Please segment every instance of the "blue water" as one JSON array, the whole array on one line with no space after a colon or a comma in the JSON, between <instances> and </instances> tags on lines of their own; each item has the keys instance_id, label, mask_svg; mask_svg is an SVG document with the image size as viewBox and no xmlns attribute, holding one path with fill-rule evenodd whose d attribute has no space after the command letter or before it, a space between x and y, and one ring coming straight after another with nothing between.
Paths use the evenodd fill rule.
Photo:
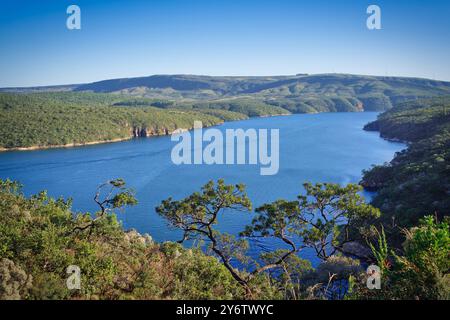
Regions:
<instances>
[{"instance_id":1,"label":"blue water","mask_svg":"<svg viewBox=\"0 0 450 320\"><path fill-rule=\"evenodd\" d=\"M93 211L97 209L92 199L97 185L112 178L122 177L137 191L138 205L118 215L126 229L133 228L143 233L149 233L156 241L179 240L181 234L168 228L165 221L156 214L154 208L169 196L178 199L200 189L203 184L212 179L224 178L227 183L244 183L254 207L281 198L294 200L302 190L302 182L307 181L315 182L356 183L361 179L361 171L368 168L373 164L381 164L392 159L395 152L404 148L404 144L388 142L380 138L377 133L362 131L364 124L375 119L378 113L329 113L261 118L226 123L216 128L223 130L230 128L280 129L280 166L278 174L273 176L261 176L259 165L175 165L170 161L171 149L175 144L168 136L114 143L65 149L55 149L35 151L0 153L0 178L8 178L20 181L24 186L24 192L29 195L46 189L51 196L74 197L73 209L77 211ZM219 230L237 234L251 221L252 213L229 212L220 219ZM281 245L273 241L266 241L265 245L272 247ZM306 251L303 256L315 261L311 252ZM252 247L252 254L258 251L257 247Z\"/></svg>"}]
</instances>

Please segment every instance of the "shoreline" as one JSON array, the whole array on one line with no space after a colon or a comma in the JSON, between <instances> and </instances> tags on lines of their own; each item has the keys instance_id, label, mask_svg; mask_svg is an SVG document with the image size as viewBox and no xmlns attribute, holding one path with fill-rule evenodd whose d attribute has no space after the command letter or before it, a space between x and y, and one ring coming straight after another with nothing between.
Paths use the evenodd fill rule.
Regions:
<instances>
[{"instance_id":1,"label":"shoreline","mask_svg":"<svg viewBox=\"0 0 450 320\"><path fill-rule=\"evenodd\" d=\"M37 151L41 150L70 148L79 147L102 144L121 142L131 140L137 137L132 136L128 136L130 137L118 138L110 140L98 140L89 142L81 143L73 143L62 145L36 146L24 147L20 147L6 148L0 147L0 153L19 151ZM336 113L334 112L318 112L316 113L292 113L274 114L262 115L253 117L249 117L245 119L240 119L225 121L215 124L208 126L204 126L204 128L218 126L228 122L240 121L244 121L252 119L266 118L273 117L286 116L290 116L298 114L308 114L331 113ZM193 128L185 129L187 128L177 128L170 132L166 133L157 134L153 134L141 138L145 138L160 137L170 135L178 130L184 132L193 130ZM377 131L375 130L368 130L362 129L365 131ZM380 136L380 137L386 140L390 140L385 138ZM390 141L393 142L403 142L401 141Z\"/></svg>"},{"instance_id":2,"label":"shoreline","mask_svg":"<svg viewBox=\"0 0 450 320\"><path fill-rule=\"evenodd\" d=\"M20 147L6 148L0 147L0 153L8 152L21 151L35 151L52 149L81 147L86 146L102 144L121 142L131 140L137 137L132 136L128 136L130 137L111 139L113 140L100 140L82 143L71 143L63 145L36 146L24 147ZM254 118L261 118L281 116L289 116L294 115L291 113L289 114L263 115L255 117L249 117L246 119L223 121L219 123L208 126L204 126L204 128L222 125L227 122L239 121L243 121L248 120ZM170 135L176 131L184 132L193 130L195 128L188 128L190 129L182 128L177 128L172 131L167 133L157 134L152 134L141 138L148 138L166 136Z\"/></svg>"},{"instance_id":3,"label":"shoreline","mask_svg":"<svg viewBox=\"0 0 450 320\"><path fill-rule=\"evenodd\" d=\"M22 151L26 152L27 151L35 151L53 149L58 149L80 147L94 145L112 143L121 142L131 140L135 138L147 138L167 136L177 131L182 132L190 131L195 128L188 128L190 129L182 128L178 128L171 131L167 131L167 133L155 134L150 134L144 137L138 137L130 135L129 137L120 138L116 138L111 140L99 140L82 143L72 143L61 145L38 146L22 147L6 148L0 147L0 153L5 152ZM227 121L223 121L209 126L204 126L209 127L223 124ZM246 118L242 120L247 120Z\"/></svg>"},{"instance_id":4,"label":"shoreline","mask_svg":"<svg viewBox=\"0 0 450 320\"><path fill-rule=\"evenodd\" d=\"M0 152L19 151L30 151L45 150L49 149L66 148L70 148L86 146L93 145L111 143L120 142L130 140L134 137L127 137L125 138L118 138L110 140L100 140L82 143L73 143L61 145L38 146L23 147L5 148L0 147Z\"/></svg>"}]
</instances>

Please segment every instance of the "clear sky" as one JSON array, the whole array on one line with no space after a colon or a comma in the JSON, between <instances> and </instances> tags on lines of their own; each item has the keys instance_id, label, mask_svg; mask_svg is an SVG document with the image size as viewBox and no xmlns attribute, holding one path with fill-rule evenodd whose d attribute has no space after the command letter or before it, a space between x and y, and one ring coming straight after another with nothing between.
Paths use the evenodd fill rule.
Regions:
<instances>
[{"instance_id":1,"label":"clear sky","mask_svg":"<svg viewBox=\"0 0 450 320\"><path fill-rule=\"evenodd\" d=\"M400 0L381 1L347 0L331 1L272 0L69 0L0 0L0 87L81 83L113 78L143 76L158 74L253 75L275 75L305 73L345 73L423 77L450 81L450 1ZM378 4L382 11L382 30L368 30L366 26L366 10L369 4ZM66 9L71 3L81 7L81 30L67 30L66 25Z\"/></svg>"}]
</instances>

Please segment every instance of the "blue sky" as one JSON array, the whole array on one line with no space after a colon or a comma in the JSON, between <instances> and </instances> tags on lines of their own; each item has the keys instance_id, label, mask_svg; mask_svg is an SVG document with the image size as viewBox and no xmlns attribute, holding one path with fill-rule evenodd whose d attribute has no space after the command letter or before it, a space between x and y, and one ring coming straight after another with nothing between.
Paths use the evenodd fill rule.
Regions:
<instances>
[{"instance_id":1,"label":"blue sky","mask_svg":"<svg viewBox=\"0 0 450 320\"><path fill-rule=\"evenodd\" d=\"M386 1L342 0L336 1L266 0L96 0L41 0L37 1L11 0L0 0L0 87L46 85L90 82L105 79L163 74L250 75L274 75L304 73L345 73L423 77L450 81L450 1L408 1L404 0ZM366 8L371 4L380 5L382 12L382 30L367 30L366 25ZM66 26L66 8L74 3L81 8L82 30L68 30Z\"/></svg>"}]
</instances>

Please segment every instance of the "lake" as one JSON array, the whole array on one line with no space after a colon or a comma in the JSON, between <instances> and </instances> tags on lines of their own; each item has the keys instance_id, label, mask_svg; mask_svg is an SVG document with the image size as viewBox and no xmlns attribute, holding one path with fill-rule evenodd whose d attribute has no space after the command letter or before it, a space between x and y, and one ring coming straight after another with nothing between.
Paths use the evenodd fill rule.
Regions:
<instances>
[{"instance_id":1,"label":"lake","mask_svg":"<svg viewBox=\"0 0 450 320\"><path fill-rule=\"evenodd\" d=\"M360 113L327 113L257 118L241 121L229 122L217 127L221 131L228 129L279 129L280 141L280 161L278 175L262 176L258 165L176 165L171 162L171 151L176 142L172 142L169 136L150 138L140 138L122 142L73 148L10 152L0 153L0 178L18 180L24 185L25 194L30 195L46 189L51 196L74 197L73 209L77 211L95 211L97 208L92 198L99 183L114 178L123 177L129 186L136 190L139 204L118 216L126 229L133 228L142 233L149 233L156 241L179 240L181 234L168 228L165 221L155 213L155 207L171 195L175 200L187 196L212 179L224 178L226 183L244 183L254 207L281 198L294 200L302 191L302 183L306 181L317 182L356 183L360 180L362 169L368 169L373 164L381 164L392 159L395 153L405 148L405 144L389 142L380 138L378 133L362 131L363 125L375 119L378 113L364 112ZM220 218L219 229L237 235L251 220L252 214L240 212L229 212ZM302 256L316 262L311 252L305 251ZM264 245L276 247L280 244L268 240ZM257 254L258 248L252 246L251 255ZM369 199L371 194L364 192Z\"/></svg>"}]
</instances>

